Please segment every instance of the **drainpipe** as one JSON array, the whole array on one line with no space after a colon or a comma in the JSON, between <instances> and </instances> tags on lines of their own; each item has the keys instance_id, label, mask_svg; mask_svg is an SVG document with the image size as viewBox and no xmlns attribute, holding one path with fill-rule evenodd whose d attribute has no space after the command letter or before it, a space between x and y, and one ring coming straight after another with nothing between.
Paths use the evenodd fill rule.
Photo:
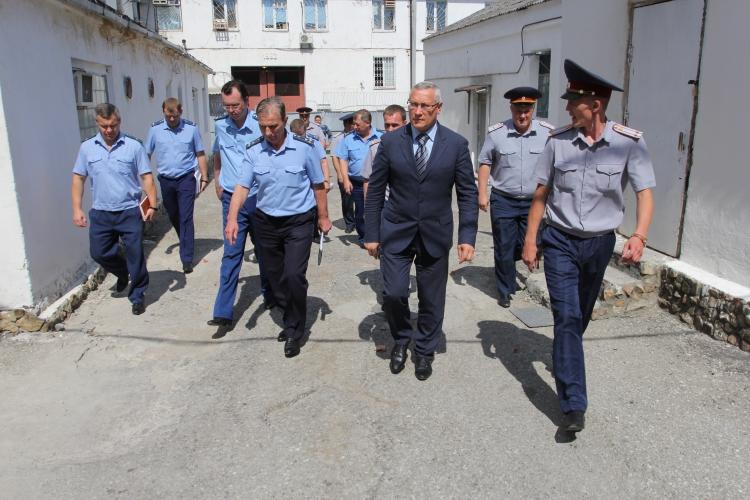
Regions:
<instances>
[{"instance_id":1,"label":"drainpipe","mask_svg":"<svg viewBox=\"0 0 750 500\"><path fill-rule=\"evenodd\" d=\"M410 0L409 4L410 16L409 26L410 40L409 39L410 47L410 88L414 86L417 82L415 81L416 75L416 22L416 12L417 4L416 0Z\"/></svg>"}]
</instances>

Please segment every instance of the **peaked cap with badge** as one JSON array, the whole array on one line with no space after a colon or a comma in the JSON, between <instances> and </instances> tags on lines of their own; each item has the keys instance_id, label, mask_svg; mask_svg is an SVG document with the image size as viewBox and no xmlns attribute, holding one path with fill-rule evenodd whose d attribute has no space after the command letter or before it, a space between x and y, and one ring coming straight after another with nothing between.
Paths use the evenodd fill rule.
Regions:
<instances>
[{"instance_id":1,"label":"peaked cap with badge","mask_svg":"<svg viewBox=\"0 0 750 500\"><path fill-rule=\"evenodd\" d=\"M534 87L523 86L511 89L506 92L503 97L510 100L510 104L527 104L531 105L535 104L538 99L542 97L542 93Z\"/></svg>"},{"instance_id":2,"label":"peaked cap with badge","mask_svg":"<svg viewBox=\"0 0 750 500\"><path fill-rule=\"evenodd\" d=\"M622 88L595 74L585 69L580 65L569 59L565 59L564 64L564 69L568 83L566 91L560 98L567 100L573 100L588 96L593 97L600 97L608 99L613 91L623 92Z\"/></svg>"}]
</instances>

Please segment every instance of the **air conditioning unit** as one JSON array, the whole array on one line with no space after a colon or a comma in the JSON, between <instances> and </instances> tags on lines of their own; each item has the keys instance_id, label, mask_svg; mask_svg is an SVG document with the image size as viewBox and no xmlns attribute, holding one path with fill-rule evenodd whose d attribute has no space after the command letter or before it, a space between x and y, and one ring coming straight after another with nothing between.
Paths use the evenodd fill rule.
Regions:
<instances>
[{"instance_id":1,"label":"air conditioning unit","mask_svg":"<svg viewBox=\"0 0 750 500\"><path fill-rule=\"evenodd\" d=\"M312 35L305 33L301 33L300 36L300 46L303 47L312 47L313 45L313 40Z\"/></svg>"},{"instance_id":2,"label":"air conditioning unit","mask_svg":"<svg viewBox=\"0 0 750 500\"><path fill-rule=\"evenodd\" d=\"M180 0L152 0L152 4L155 6L179 6L180 4Z\"/></svg>"},{"instance_id":3,"label":"air conditioning unit","mask_svg":"<svg viewBox=\"0 0 750 500\"><path fill-rule=\"evenodd\" d=\"M214 31L227 31L228 27L228 24L226 20L214 19L213 23L213 27Z\"/></svg>"},{"instance_id":4,"label":"air conditioning unit","mask_svg":"<svg viewBox=\"0 0 750 500\"><path fill-rule=\"evenodd\" d=\"M396 0L385 0L385 7L395 7Z\"/></svg>"}]
</instances>

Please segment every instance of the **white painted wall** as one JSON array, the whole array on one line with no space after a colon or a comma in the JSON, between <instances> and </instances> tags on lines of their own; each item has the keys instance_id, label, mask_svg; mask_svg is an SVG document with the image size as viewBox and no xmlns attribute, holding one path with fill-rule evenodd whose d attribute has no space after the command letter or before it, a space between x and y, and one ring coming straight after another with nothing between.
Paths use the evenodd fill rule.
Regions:
<instances>
[{"instance_id":1,"label":"white painted wall","mask_svg":"<svg viewBox=\"0 0 750 500\"><path fill-rule=\"evenodd\" d=\"M690 174L683 234L681 259L717 275L745 286L750 286L750 214L747 191L750 184L750 162L743 146L747 141L747 106L742 105L741 90L750 87L750 67L744 63L750 38L745 22L750 16L750 3L743 0L708 1L705 29L692 169Z\"/></svg>"},{"instance_id":2,"label":"white painted wall","mask_svg":"<svg viewBox=\"0 0 750 500\"><path fill-rule=\"evenodd\" d=\"M333 110L357 109L370 103L378 107L382 101L389 105L394 98L402 99L408 92L410 82L409 35L409 0L396 0L395 31L379 32L372 30L372 2L368 0L328 0L328 29L324 32L310 32L313 42L313 50L300 50L299 37L303 30L302 2L288 1L287 17L289 29L285 31L269 31L263 29L262 0L247 0L237 3L237 28L226 33L228 40L219 42L212 26L212 0L196 0L182 3L183 30L161 33L175 44L185 40L190 53L214 69L215 75L209 78L209 92L218 92L222 85L231 78L231 66L305 66L305 102L314 109L319 104L330 104ZM375 56L395 57L395 90L374 89L373 60ZM417 29L415 35L417 46L417 67L416 82L424 79L422 47L422 39L426 34L426 5L424 0L418 0L417 5ZM484 7L484 1L457 0L449 2L447 13L447 25ZM384 99L376 94L390 94ZM332 99L331 94L338 94L338 99Z\"/></svg>"},{"instance_id":3,"label":"white painted wall","mask_svg":"<svg viewBox=\"0 0 750 500\"><path fill-rule=\"evenodd\" d=\"M205 68L167 48L163 43L124 31L111 22L83 14L75 8L51 0L30 0L22 2L4 2L0 7L0 84L7 135L0 133L0 169L9 171L0 190L15 186L15 194L0 195L1 218L8 231L4 236L4 257L9 251L11 259L0 259L0 276L13 278L9 291L3 283L0 307L44 306L68 290L94 266L89 256L87 231L72 226L70 211L70 178L80 141L74 94L71 60L76 59L109 66L108 81L110 100L120 108L123 119L123 131L137 137L145 137L150 123L160 117L167 82L172 81L174 90L181 86L188 97L193 86L206 93ZM192 99L186 97L185 116L203 116L201 127L205 139L209 139L207 109L200 113L192 107ZM126 74L133 80L133 99L124 97L123 78ZM147 96L147 77L154 78L156 93L154 99ZM22 253L24 258L25 269L20 265ZM87 203L90 187L87 182Z\"/></svg>"}]
</instances>

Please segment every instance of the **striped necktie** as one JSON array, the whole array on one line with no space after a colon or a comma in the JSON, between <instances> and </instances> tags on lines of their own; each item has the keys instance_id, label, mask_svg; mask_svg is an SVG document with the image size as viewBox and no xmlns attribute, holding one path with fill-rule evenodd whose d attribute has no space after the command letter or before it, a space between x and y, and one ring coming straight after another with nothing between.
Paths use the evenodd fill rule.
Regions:
<instances>
[{"instance_id":1,"label":"striped necktie","mask_svg":"<svg viewBox=\"0 0 750 500\"><path fill-rule=\"evenodd\" d=\"M417 137L418 147L415 155L416 169L419 178L422 179L426 170L428 157L427 152L426 143L429 137L424 133L420 133Z\"/></svg>"}]
</instances>

